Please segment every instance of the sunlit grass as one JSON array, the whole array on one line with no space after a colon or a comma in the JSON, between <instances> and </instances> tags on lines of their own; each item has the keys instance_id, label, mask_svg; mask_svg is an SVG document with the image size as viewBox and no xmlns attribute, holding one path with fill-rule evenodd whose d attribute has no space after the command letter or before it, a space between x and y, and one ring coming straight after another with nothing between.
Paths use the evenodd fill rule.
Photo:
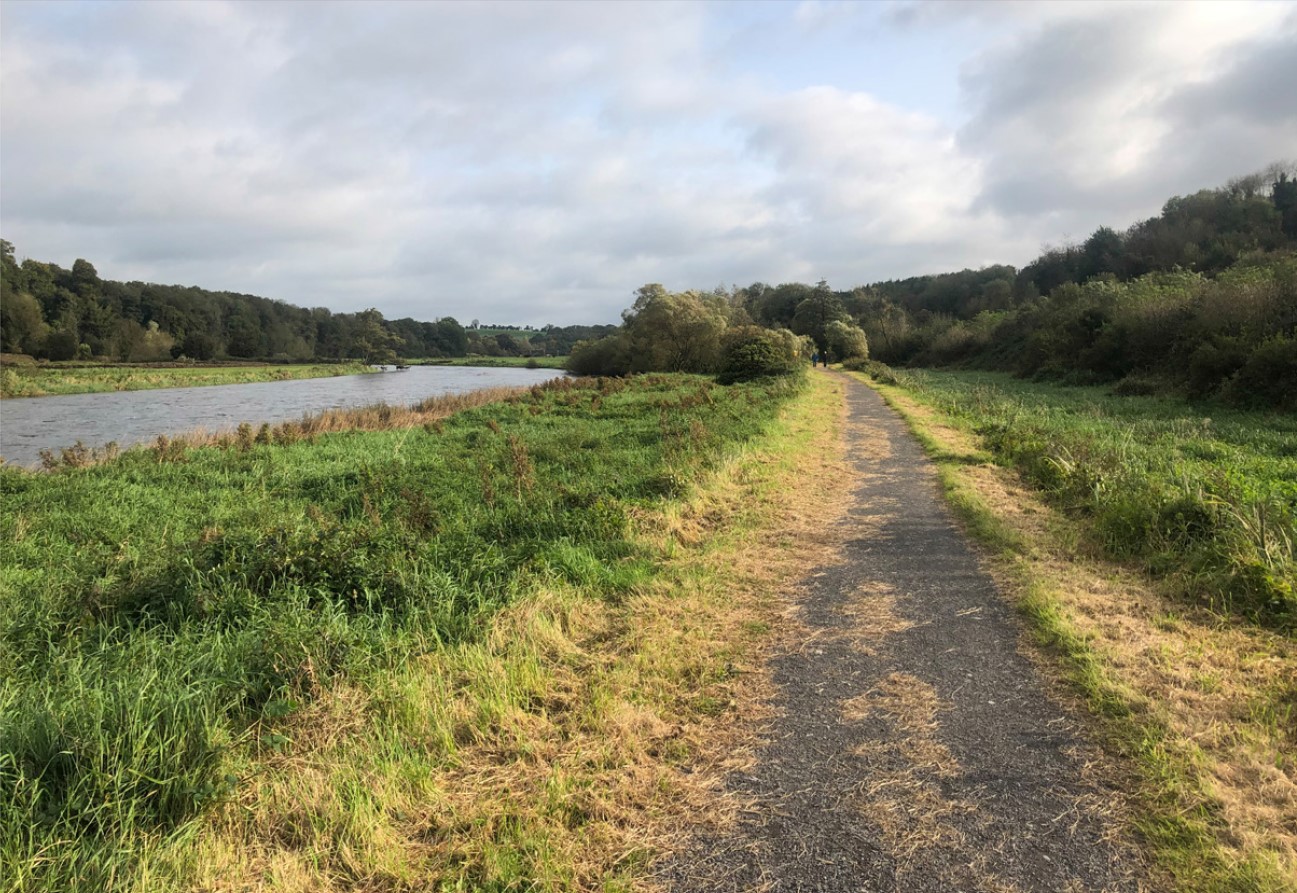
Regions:
<instances>
[{"instance_id":1,"label":"sunlit grass","mask_svg":"<svg viewBox=\"0 0 1297 893\"><path fill-rule=\"evenodd\" d=\"M167 889L247 862L236 842L222 862L219 841L244 841L266 860L246 863L283 887L318 888L325 878L401 886L430 871L463 884L565 889L580 872L574 853L598 800L582 805L578 767L557 767L549 780L551 812L575 832L559 847L504 804L424 802L431 790L453 798L443 774L483 748L543 746L545 737L527 731L562 705L564 686L581 688L579 727L608 749L584 754L606 785L621 761L670 743L638 711L634 685L606 680L581 654L620 625L611 609L658 584L663 553L636 534L637 520L689 496L700 477L724 466L740 446L769 430L794 383L723 387L688 376L650 376L630 382L560 380L448 418L378 432L325 427L305 437L254 436L201 447L135 449L108 463L39 474L0 469L0 784L0 856L15 890ZM452 845L409 848L410 835L443 834L424 821L446 822ZM669 617L673 638L690 625L687 599ZM685 652L691 663L711 668L714 655ZM368 756L349 769L343 757L357 749Z\"/></svg>"},{"instance_id":2,"label":"sunlit grass","mask_svg":"<svg viewBox=\"0 0 1297 893\"><path fill-rule=\"evenodd\" d=\"M1056 504L1085 519L1089 540L1106 557L1134 561L1173 584L1184 596L1223 612L1239 612L1265 624L1291 629L1297 621L1297 416L1199 407L1178 400L1112 396L1105 389L1068 387L1022 381L1000 374L924 371L900 374L903 386L979 437L981 448L1000 462L1019 469Z\"/></svg>"},{"instance_id":3,"label":"sunlit grass","mask_svg":"<svg viewBox=\"0 0 1297 893\"><path fill-rule=\"evenodd\" d=\"M1145 842L1165 888L1191 893L1243 893L1292 890L1297 864L1297 836L1285 818L1297 810L1291 746L1297 739L1297 646L1287 632L1258 626L1241 617L1207 610L1228 605L1258 618L1282 621L1283 614L1259 614L1220 594L1235 591L1216 574L1189 575L1152 560L1157 540L1110 548L1095 531L1095 516L1105 510L1101 502L1079 505L1075 493L1033 473L1032 464L1052 448L1101 457L1099 471L1112 468L1106 454L1116 443L1122 457L1143 473L1126 478L1127 500L1154 500L1170 454L1231 448L1240 459L1233 473L1271 499L1286 492L1292 432L1291 420L1260 414L1229 413L1207 425L1183 403L1108 397L1100 390L1033 385L993 376L952 373L901 373L877 368L874 384L901 413L937 463L947 496L969 531L991 550L999 580L1098 722L1097 728L1115 762L1105 773L1132 796L1128 822ZM1015 444L1032 435L1043 438L1039 451L1000 451L1007 430ZM1183 433L1218 426L1223 447Z\"/></svg>"}]
</instances>

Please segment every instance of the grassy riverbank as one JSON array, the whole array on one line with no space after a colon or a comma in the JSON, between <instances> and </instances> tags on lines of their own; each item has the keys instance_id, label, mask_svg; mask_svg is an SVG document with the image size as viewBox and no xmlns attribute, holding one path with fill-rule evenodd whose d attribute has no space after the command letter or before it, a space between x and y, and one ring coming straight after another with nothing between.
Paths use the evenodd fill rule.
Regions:
<instances>
[{"instance_id":1,"label":"grassy riverbank","mask_svg":"<svg viewBox=\"0 0 1297 893\"><path fill-rule=\"evenodd\" d=\"M302 379L357 374L372 371L367 365L358 362L341 364L194 366L125 365L95 366L69 364L7 365L0 368L0 398L10 398L232 384Z\"/></svg>"},{"instance_id":2,"label":"grassy riverbank","mask_svg":"<svg viewBox=\"0 0 1297 893\"><path fill-rule=\"evenodd\" d=\"M733 559L685 561L692 547L785 504L790 479L833 428L839 406L823 381L796 403L794 422L777 418L799 386L787 381L725 387L689 376L648 376L631 381L561 381L413 428L240 439L222 446L141 448L103 465L34 474L1 469L0 674L0 777L13 795L0 804L0 854L17 890L169 889L273 885L283 889L428 886L443 889L617 889L642 872L657 843L643 829L681 821L706 793L674 766L701 753L697 724L727 711L744 645L764 629L725 587L751 574ZM760 462L733 461L760 445ZM732 549L751 548L751 536L730 541Z\"/></svg>"},{"instance_id":3,"label":"grassy riverbank","mask_svg":"<svg viewBox=\"0 0 1297 893\"><path fill-rule=\"evenodd\" d=\"M510 367L564 369L568 358L564 356L559 357L469 356L470 357L434 358L410 361L419 365L430 365L492 367Z\"/></svg>"},{"instance_id":4,"label":"grassy riverbank","mask_svg":"<svg viewBox=\"0 0 1297 893\"><path fill-rule=\"evenodd\" d=\"M948 497L974 534L990 547L1002 582L1091 712L1119 767L1133 776L1116 784L1133 792L1128 812L1171 888L1183 891L1292 891L1297 869L1297 765L1292 756L1297 733L1297 647L1292 636L1293 501L1297 486L1297 427L1290 416L1199 410L1177 401L1110 397L1102 390L1032 384L996 375L942 372L899 373L880 368L873 384L903 414L938 464Z\"/></svg>"}]
</instances>

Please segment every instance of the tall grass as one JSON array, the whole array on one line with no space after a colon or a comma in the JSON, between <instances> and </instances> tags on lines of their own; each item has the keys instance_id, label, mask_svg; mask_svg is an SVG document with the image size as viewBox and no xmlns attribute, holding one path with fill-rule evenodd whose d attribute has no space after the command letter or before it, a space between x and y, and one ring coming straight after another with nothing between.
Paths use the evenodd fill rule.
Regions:
<instances>
[{"instance_id":1,"label":"tall grass","mask_svg":"<svg viewBox=\"0 0 1297 893\"><path fill-rule=\"evenodd\" d=\"M784 381L724 388L689 376L648 376L634 380L557 381L446 417L446 405L366 411L345 418L380 430L348 428L341 415L177 447L171 442L129 451L110 461L38 474L0 467L0 790L0 861L10 890L103 890L136 882L159 846L190 836L208 810L238 794L248 753L272 754L285 745L284 726L339 682L380 678L416 658L483 635L495 611L547 581L559 581L613 599L654 575L653 565L628 535L630 514L684 492L690 479L763 430L797 384Z\"/></svg>"},{"instance_id":2,"label":"tall grass","mask_svg":"<svg viewBox=\"0 0 1297 893\"><path fill-rule=\"evenodd\" d=\"M997 460L1017 467L1058 505L1087 518L1092 540L1106 557L1135 561L1172 583L1183 594L1204 601L1217 610L1244 614L1264 624L1292 630L1297 621L1297 417L1281 413L1243 412L1217 407L1206 409L1177 400L1113 395L1100 388L1068 387L1028 382L993 373L889 371L891 378L973 430Z\"/></svg>"}]
</instances>

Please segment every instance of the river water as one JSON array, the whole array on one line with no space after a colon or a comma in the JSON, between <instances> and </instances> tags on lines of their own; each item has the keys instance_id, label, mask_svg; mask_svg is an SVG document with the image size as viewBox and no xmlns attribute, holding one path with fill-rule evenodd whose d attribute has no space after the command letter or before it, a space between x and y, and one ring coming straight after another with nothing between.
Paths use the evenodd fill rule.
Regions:
<instances>
[{"instance_id":1,"label":"river water","mask_svg":"<svg viewBox=\"0 0 1297 893\"><path fill-rule=\"evenodd\" d=\"M553 369L418 366L402 371L299 380L0 400L0 454L7 463L24 466L38 464L41 449L60 449L80 441L95 448L114 441L121 447L154 440L159 434L173 435L196 429L214 432L235 428L240 423L280 422L329 409L377 404L408 405L434 395L461 393L493 387L531 386L565 374Z\"/></svg>"}]
</instances>

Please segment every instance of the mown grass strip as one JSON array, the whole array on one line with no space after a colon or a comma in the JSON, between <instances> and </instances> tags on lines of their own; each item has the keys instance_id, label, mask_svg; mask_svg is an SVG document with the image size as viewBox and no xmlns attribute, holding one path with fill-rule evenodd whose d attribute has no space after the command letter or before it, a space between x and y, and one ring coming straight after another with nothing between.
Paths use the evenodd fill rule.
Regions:
<instances>
[{"instance_id":1,"label":"mown grass strip","mask_svg":"<svg viewBox=\"0 0 1297 893\"><path fill-rule=\"evenodd\" d=\"M978 426L974 408L952 416L926 389L909 386L906 376L882 375L892 383L866 380L899 412L936 462L948 499L971 533L992 550L999 575L1034 632L1099 721L1102 736L1122 766L1130 766L1137 777L1133 821L1171 888L1187 891L1278 891L1294 889L1297 842L1291 823L1297 809L1292 749L1297 733L1293 704L1297 659L1290 639L1201 611L1181 610L1138 574L1086 555L1087 531L1077 521L1048 510L1007 471L972 461L986 454L974 432Z\"/></svg>"}]
</instances>

